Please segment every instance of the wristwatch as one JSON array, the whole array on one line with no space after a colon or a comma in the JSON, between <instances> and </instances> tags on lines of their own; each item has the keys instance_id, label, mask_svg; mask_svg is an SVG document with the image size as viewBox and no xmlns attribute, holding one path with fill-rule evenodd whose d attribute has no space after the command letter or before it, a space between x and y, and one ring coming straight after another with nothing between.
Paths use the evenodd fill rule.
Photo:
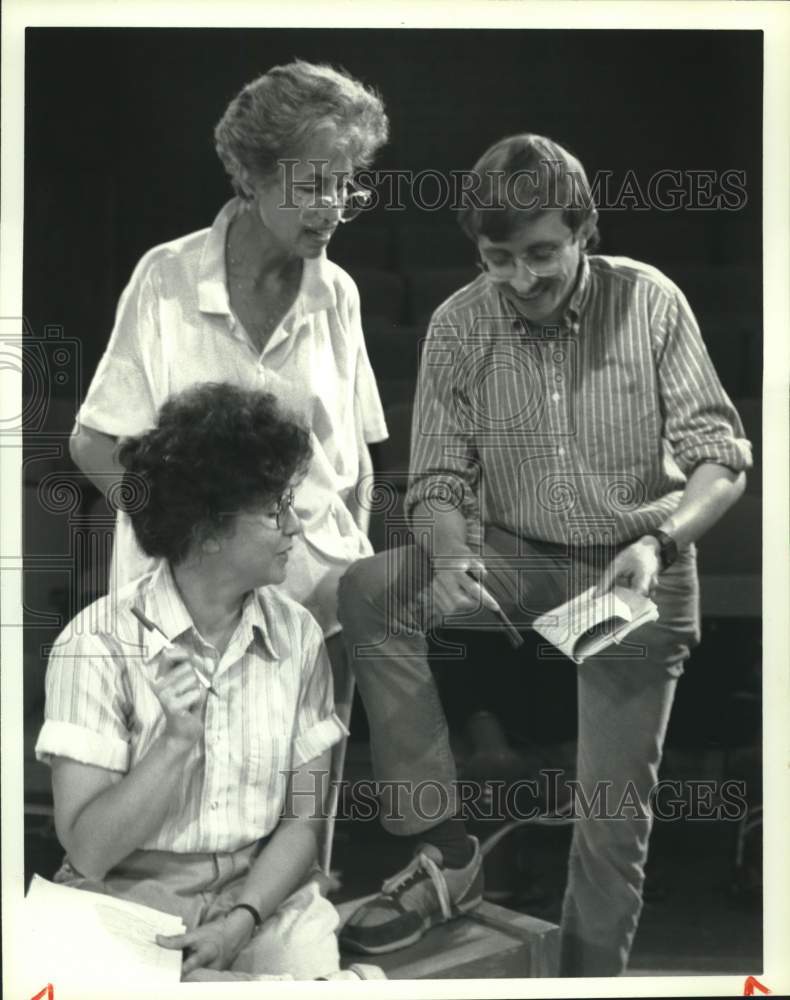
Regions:
<instances>
[{"instance_id":1,"label":"wristwatch","mask_svg":"<svg viewBox=\"0 0 790 1000\"><path fill-rule=\"evenodd\" d=\"M662 570L666 570L670 566L676 561L678 554L678 547L674 538L666 532L658 528L646 532L646 535L651 536L656 538L659 544L659 554L662 566Z\"/></svg>"}]
</instances>

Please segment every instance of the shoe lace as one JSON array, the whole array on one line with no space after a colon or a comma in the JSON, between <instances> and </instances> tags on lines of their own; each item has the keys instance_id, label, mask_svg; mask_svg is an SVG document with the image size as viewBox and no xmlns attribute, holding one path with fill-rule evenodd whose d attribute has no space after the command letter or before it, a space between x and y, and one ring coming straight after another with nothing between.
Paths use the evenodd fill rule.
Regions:
<instances>
[{"instance_id":1,"label":"shoe lace","mask_svg":"<svg viewBox=\"0 0 790 1000\"><path fill-rule=\"evenodd\" d=\"M441 868L429 857L421 851L403 870L384 882L382 889L384 894L391 895L404 890L408 884L425 874L429 877L435 889L441 911L446 920L451 918L451 903L449 891Z\"/></svg>"}]
</instances>

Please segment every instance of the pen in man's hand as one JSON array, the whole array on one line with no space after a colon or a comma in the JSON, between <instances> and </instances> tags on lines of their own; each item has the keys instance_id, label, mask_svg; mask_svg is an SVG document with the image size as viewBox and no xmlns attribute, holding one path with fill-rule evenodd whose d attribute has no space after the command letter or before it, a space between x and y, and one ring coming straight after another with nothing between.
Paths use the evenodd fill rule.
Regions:
<instances>
[{"instance_id":1,"label":"pen in man's hand","mask_svg":"<svg viewBox=\"0 0 790 1000\"><path fill-rule=\"evenodd\" d=\"M170 645L170 641L161 628L153 622L136 606L131 606L130 611L146 629L151 632L156 631L166 639ZM194 664L190 663L191 668L200 684L211 694L218 698L218 693L209 680Z\"/></svg>"},{"instance_id":2,"label":"pen in man's hand","mask_svg":"<svg viewBox=\"0 0 790 1000\"><path fill-rule=\"evenodd\" d=\"M467 575L479 585L483 595L488 601L488 606L499 619L511 644L514 649L518 649L524 644L524 640L522 636L509 619L497 601L483 585L479 578L475 574L475 569L467 570Z\"/></svg>"}]
</instances>

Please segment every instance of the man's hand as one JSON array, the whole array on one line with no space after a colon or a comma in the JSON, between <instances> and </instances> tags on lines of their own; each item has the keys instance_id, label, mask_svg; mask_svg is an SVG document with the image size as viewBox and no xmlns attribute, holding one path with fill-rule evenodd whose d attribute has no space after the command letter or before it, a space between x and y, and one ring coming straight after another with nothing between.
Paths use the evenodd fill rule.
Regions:
<instances>
[{"instance_id":1,"label":"man's hand","mask_svg":"<svg viewBox=\"0 0 790 1000\"><path fill-rule=\"evenodd\" d=\"M484 562L469 550L457 552L451 556L436 557L434 578L432 582L434 609L443 616L477 609L482 605L494 611L498 610L498 604L482 585L486 572Z\"/></svg>"},{"instance_id":2,"label":"man's hand","mask_svg":"<svg viewBox=\"0 0 790 1000\"><path fill-rule=\"evenodd\" d=\"M175 744L190 747L198 741L203 733L202 711L208 693L200 684L190 663L190 653L177 646L163 650L161 656L160 677L152 686L162 706L166 721L165 736Z\"/></svg>"},{"instance_id":3,"label":"man's hand","mask_svg":"<svg viewBox=\"0 0 790 1000\"><path fill-rule=\"evenodd\" d=\"M645 536L624 549L614 558L602 575L596 586L595 596L601 596L610 590L614 584L623 586L649 597L653 594L658 584L658 577L661 567L658 541L652 536Z\"/></svg>"},{"instance_id":4,"label":"man's hand","mask_svg":"<svg viewBox=\"0 0 790 1000\"><path fill-rule=\"evenodd\" d=\"M180 949L190 952L184 959L182 969L182 979L197 968L227 969L250 939L255 928L251 915L243 910L235 910L225 916L207 923L186 934L167 936L157 935L156 940L160 946L171 949Z\"/></svg>"}]
</instances>

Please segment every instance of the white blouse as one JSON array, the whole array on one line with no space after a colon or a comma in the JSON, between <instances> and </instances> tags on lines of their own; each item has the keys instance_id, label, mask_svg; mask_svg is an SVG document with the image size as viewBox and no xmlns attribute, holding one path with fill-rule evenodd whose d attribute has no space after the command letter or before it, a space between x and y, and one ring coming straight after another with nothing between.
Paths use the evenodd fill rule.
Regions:
<instances>
[{"instance_id":1,"label":"white blouse","mask_svg":"<svg viewBox=\"0 0 790 1000\"><path fill-rule=\"evenodd\" d=\"M247 388L260 387L272 393L310 427L313 458L307 475L296 495L296 509L305 531L295 539L284 591L308 608L328 635L336 631L336 583L349 564L373 551L367 538L354 521L346 502L359 480L361 446L388 437L382 406L364 343L358 291L350 276L324 256L305 260L301 285L297 298L259 356L230 307L224 251L229 223L243 207L237 198L224 206L211 227L154 248L142 257L120 299L112 335L78 415L78 422L112 436L131 436L153 427L160 404L171 394L203 382L225 381ZM152 569L151 561L139 550L127 515L118 513L111 581L112 590Z\"/></svg>"}]
</instances>

